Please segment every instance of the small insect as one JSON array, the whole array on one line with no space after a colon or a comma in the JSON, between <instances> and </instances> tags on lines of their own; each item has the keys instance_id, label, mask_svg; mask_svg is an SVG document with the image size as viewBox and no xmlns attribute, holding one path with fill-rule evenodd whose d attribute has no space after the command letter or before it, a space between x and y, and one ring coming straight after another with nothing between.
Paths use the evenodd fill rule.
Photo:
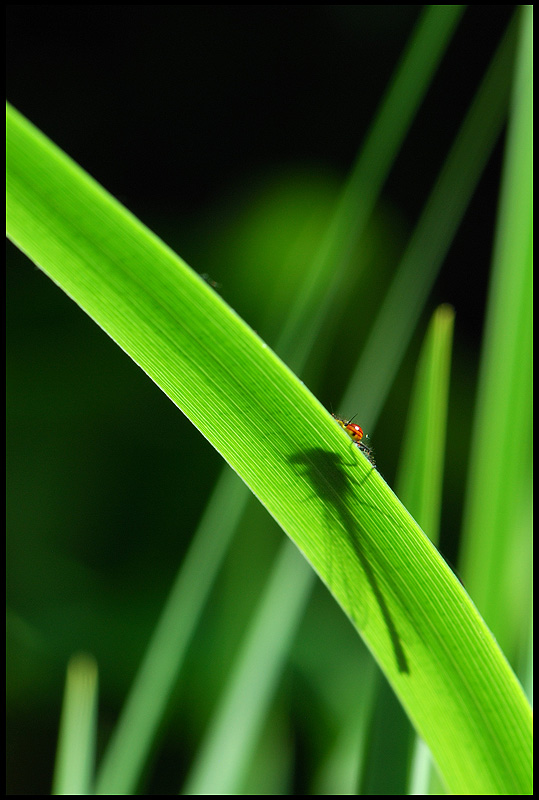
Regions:
<instances>
[{"instance_id":1,"label":"small insect","mask_svg":"<svg viewBox=\"0 0 539 800\"><path fill-rule=\"evenodd\" d=\"M364 437L364 433L362 428L359 425L352 422L354 417L348 420L339 417L334 414L331 414L336 421L346 432L350 437L354 443L359 449L366 456L373 466L376 466L372 448L367 443L368 435Z\"/></svg>"},{"instance_id":2,"label":"small insect","mask_svg":"<svg viewBox=\"0 0 539 800\"><path fill-rule=\"evenodd\" d=\"M221 288L221 284L211 279L209 275L206 273L201 273L200 276L202 279L216 290L220 289Z\"/></svg>"}]
</instances>

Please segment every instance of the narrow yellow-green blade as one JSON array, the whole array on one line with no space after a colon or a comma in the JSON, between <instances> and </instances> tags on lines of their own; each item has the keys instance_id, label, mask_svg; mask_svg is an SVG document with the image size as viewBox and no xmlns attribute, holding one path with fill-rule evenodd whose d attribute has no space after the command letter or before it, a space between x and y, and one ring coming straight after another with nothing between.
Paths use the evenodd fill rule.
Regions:
<instances>
[{"instance_id":1,"label":"narrow yellow-green blade","mask_svg":"<svg viewBox=\"0 0 539 800\"><path fill-rule=\"evenodd\" d=\"M83 795L93 793L93 780L95 765L96 727L97 719L97 666L93 658L83 654L72 656L68 664L63 704L52 793L58 795Z\"/></svg>"}]
</instances>

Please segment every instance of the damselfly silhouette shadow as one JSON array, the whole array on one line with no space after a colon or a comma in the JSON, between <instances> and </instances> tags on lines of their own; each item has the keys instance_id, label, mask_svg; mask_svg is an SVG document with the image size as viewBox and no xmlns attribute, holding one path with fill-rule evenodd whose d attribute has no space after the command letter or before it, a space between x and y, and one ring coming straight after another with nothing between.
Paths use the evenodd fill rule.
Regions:
<instances>
[{"instance_id":1,"label":"damselfly silhouette shadow","mask_svg":"<svg viewBox=\"0 0 539 800\"><path fill-rule=\"evenodd\" d=\"M349 510L350 504L358 486L362 486L369 480L370 472L354 485L344 467L348 466L339 455L333 452L316 448L295 454L289 458L290 462L301 468L301 474L308 480L313 491L323 502L327 510L332 512L330 516L336 517L339 523L339 530L344 531L348 542L355 554L378 605L391 642L398 668L401 673L409 673L409 668L402 644L388 606L373 569L361 545L362 535L361 527L356 518Z\"/></svg>"}]
</instances>

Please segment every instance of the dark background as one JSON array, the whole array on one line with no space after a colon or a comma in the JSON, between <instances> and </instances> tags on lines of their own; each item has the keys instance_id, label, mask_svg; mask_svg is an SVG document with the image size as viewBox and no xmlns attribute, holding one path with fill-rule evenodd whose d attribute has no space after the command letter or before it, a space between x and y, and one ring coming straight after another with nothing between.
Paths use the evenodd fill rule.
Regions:
<instances>
[{"instance_id":1,"label":"dark background","mask_svg":"<svg viewBox=\"0 0 539 800\"><path fill-rule=\"evenodd\" d=\"M132 210L169 241L172 227L179 253L200 272L204 271L201 249L188 235L194 220L208 224L213 203L249 186L259 174L297 165L346 176L422 6L264 6L7 6L7 98L22 112ZM384 202L401 214L404 225L413 226L456 131L515 6L473 6L467 9L384 191ZM434 299L451 303L458 309L460 329L480 337L500 167L500 147L453 247L451 267L443 272ZM473 261L474 281L469 280L469 263Z\"/></svg>"},{"instance_id":2,"label":"dark background","mask_svg":"<svg viewBox=\"0 0 539 800\"><path fill-rule=\"evenodd\" d=\"M175 249L198 272L211 271L226 300L257 329L255 296L272 276L243 273L240 281L225 261L216 269L207 245L220 229L223 208L250 205L271 176L298 172L322 176L333 187L346 176L422 6L283 6L60 6L7 6L7 99ZM66 661L77 646L95 653L100 665L102 737L111 725L186 545L220 469L220 459L141 371L36 268L8 244L7 258L8 430L8 794L48 793ZM468 7L384 190L383 205L406 237L414 224L482 76L516 6ZM430 300L428 316L439 302L453 303L457 312L450 439L457 440L456 457L447 475L457 509L463 488L457 448L465 448L470 428L502 158L501 141L460 229ZM380 420L375 448L391 483L419 338L399 379L402 395ZM336 351L331 385L344 384L351 362L345 345ZM177 792L177 762L171 758L171 784L152 788L153 793ZM458 511L449 512L447 525L458 527ZM332 388L324 387L323 401L330 404ZM369 296L357 296L357 303L368 308ZM448 542L446 550L453 557L456 544ZM184 534L178 542L179 520Z\"/></svg>"}]
</instances>

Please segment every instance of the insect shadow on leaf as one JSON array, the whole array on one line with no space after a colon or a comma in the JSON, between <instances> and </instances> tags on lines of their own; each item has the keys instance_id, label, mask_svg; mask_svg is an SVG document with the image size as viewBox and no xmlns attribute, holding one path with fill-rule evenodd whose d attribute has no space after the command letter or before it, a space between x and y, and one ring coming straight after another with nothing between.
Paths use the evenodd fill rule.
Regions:
<instances>
[{"instance_id":1,"label":"insect shadow on leaf","mask_svg":"<svg viewBox=\"0 0 539 800\"><path fill-rule=\"evenodd\" d=\"M357 490L357 485L361 486L368 480L371 473L367 473L360 482L352 482L346 469L349 465L337 453L319 448L315 448L289 456L289 461L301 468L301 473L308 481L312 490L322 501L328 518L336 518L339 524L332 527L345 535L347 544L351 547L355 554L378 605L389 635L399 671L408 674L409 668L402 644L388 606L373 569L361 545L361 530L356 519L349 509L351 501ZM356 605L351 598L352 591L344 575L344 582L351 614L357 627L361 629L360 621L355 612Z\"/></svg>"}]
</instances>

